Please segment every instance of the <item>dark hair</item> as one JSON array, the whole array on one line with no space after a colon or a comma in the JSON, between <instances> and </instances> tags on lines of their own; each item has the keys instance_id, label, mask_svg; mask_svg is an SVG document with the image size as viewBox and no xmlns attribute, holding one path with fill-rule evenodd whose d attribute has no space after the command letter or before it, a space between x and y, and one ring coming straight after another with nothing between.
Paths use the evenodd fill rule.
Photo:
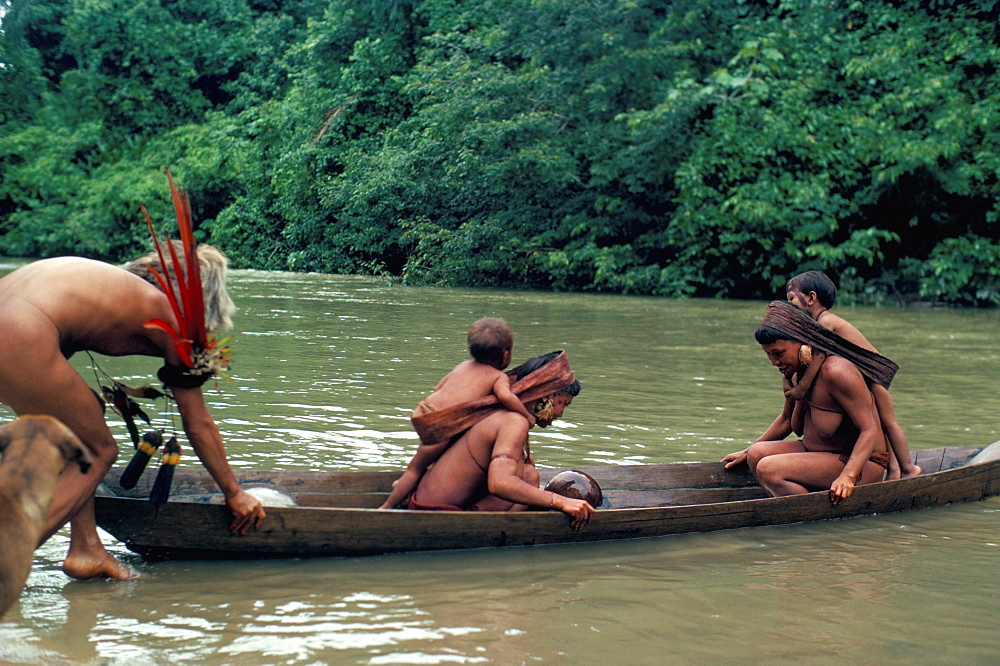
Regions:
<instances>
[{"instance_id":1,"label":"dark hair","mask_svg":"<svg viewBox=\"0 0 1000 666\"><path fill-rule=\"evenodd\" d=\"M517 368L517 372L516 379L520 380L531 373L546 365L557 358L563 352L559 351L555 351L546 354L530 358ZM581 385L578 380L574 380L571 384L553 394L565 393L574 397L580 393L581 389Z\"/></svg>"},{"instance_id":2,"label":"dark hair","mask_svg":"<svg viewBox=\"0 0 1000 666\"><path fill-rule=\"evenodd\" d=\"M513 334L503 319L494 317L486 317L478 320L470 327L467 338L468 350L471 356L478 362L493 365L500 367L505 353L513 348Z\"/></svg>"},{"instance_id":3,"label":"dark hair","mask_svg":"<svg viewBox=\"0 0 1000 666\"><path fill-rule=\"evenodd\" d=\"M770 326L764 325L759 325L753 334L758 344L763 345L773 344L780 340L798 341L796 339L781 331Z\"/></svg>"},{"instance_id":4,"label":"dark hair","mask_svg":"<svg viewBox=\"0 0 1000 666\"><path fill-rule=\"evenodd\" d=\"M813 270L796 275L787 282L787 291L797 290L805 294L812 291L816 292L820 304L828 309L833 307L836 301L837 293L837 287L830 278L821 271Z\"/></svg>"}]
</instances>

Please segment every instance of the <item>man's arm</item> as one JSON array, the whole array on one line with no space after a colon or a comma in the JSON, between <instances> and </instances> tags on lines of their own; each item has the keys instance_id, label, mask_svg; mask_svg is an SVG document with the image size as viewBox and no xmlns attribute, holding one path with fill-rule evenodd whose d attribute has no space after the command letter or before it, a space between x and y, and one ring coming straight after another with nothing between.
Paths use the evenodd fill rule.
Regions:
<instances>
[{"instance_id":1,"label":"man's arm","mask_svg":"<svg viewBox=\"0 0 1000 666\"><path fill-rule=\"evenodd\" d=\"M798 400L804 398L807 394L813 383L823 363L826 359L826 354L819 350L814 349L812 353L812 360L806 368L795 385L786 387L784 391L785 396L794 400ZM786 382L790 384L790 380L786 378Z\"/></svg>"},{"instance_id":2,"label":"man's arm","mask_svg":"<svg viewBox=\"0 0 1000 666\"><path fill-rule=\"evenodd\" d=\"M186 435L199 459L215 481L225 496L227 506L234 515L234 519L230 526L231 531L245 534L251 525L259 529L266 515L260 501L246 493L240 486L229 464L220 432L205 403L201 388L191 388L187 389L174 387L172 391L182 418L182 424Z\"/></svg>"}]
</instances>

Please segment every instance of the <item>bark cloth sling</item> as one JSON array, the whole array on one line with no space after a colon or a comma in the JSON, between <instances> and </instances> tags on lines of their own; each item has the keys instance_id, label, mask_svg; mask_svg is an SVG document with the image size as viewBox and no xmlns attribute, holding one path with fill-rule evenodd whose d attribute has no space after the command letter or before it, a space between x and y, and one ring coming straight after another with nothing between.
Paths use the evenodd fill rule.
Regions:
<instances>
[{"instance_id":1,"label":"bark cloth sling","mask_svg":"<svg viewBox=\"0 0 1000 666\"><path fill-rule=\"evenodd\" d=\"M769 304L761 324L777 330L797 340L829 354L840 356L854 363L867 380L888 388L899 367L895 362L879 354L856 345L815 321L805 311L786 301L775 300Z\"/></svg>"},{"instance_id":2,"label":"bark cloth sling","mask_svg":"<svg viewBox=\"0 0 1000 666\"><path fill-rule=\"evenodd\" d=\"M434 446L452 441L478 422L493 413L505 409L494 394L481 398L417 416L410 419L422 446ZM551 395L569 386L576 380L570 367L565 351L559 351L556 358L519 380L515 380L519 368L508 371L512 379L511 391L523 402L528 402Z\"/></svg>"}]
</instances>

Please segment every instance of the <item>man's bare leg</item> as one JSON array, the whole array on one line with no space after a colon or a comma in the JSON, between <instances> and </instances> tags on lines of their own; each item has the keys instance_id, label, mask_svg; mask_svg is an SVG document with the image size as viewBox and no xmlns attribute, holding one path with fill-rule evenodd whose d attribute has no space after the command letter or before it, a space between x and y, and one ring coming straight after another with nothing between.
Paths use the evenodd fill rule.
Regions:
<instances>
[{"instance_id":1,"label":"man's bare leg","mask_svg":"<svg viewBox=\"0 0 1000 666\"><path fill-rule=\"evenodd\" d=\"M892 480L901 478L900 468L899 463L894 453L890 452L888 467L886 471L886 480Z\"/></svg>"},{"instance_id":2,"label":"man's bare leg","mask_svg":"<svg viewBox=\"0 0 1000 666\"><path fill-rule=\"evenodd\" d=\"M63 573L75 579L87 579L103 577L118 580L126 580L138 577L131 569L117 561L106 549L97 531L94 501L92 497L70 522L70 548L62 566Z\"/></svg>"},{"instance_id":3,"label":"man's bare leg","mask_svg":"<svg viewBox=\"0 0 1000 666\"><path fill-rule=\"evenodd\" d=\"M896 463L897 473L893 473L892 466L889 471L888 480L899 478L912 478L918 476L922 473L922 468L912 462L906 437L899 425L894 423L892 427L885 429L891 452L891 461Z\"/></svg>"},{"instance_id":4,"label":"man's bare leg","mask_svg":"<svg viewBox=\"0 0 1000 666\"><path fill-rule=\"evenodd\" d=\"M891 450L891 463L888 471L887 480L915 477L921 475L922 469L913 463L910 455L907 438L895 418L894 403L888 390L879 385L873 385L872 390L881 425Z\"/></svg>"}]
</instances>

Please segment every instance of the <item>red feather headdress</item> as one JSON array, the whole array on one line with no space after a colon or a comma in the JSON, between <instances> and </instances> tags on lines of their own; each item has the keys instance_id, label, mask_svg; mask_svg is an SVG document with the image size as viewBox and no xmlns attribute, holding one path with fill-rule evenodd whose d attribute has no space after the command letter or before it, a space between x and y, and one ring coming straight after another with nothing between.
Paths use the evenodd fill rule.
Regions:
<instances>
[{"instance_id":1,"label":"red feather headdress","mask_svg":"<svg viewBox=\"0 0 1000 666\"><path fill-rule=\"evenodd\" d=\"M165 241L172 263L167 263L161 243L154 229L149 215L144 206L140 205L155 245L163 273L150 265L150 271L167 297L178 325L178 330L163 319L155 318L146 322L146 327L162 329L171 336L176 350L186 369L185 374L209 377L214 374L224 372L228 367L232 352L227 343L230 339L217 340L214 335L206 330L202 284L192 224L190 202L186 192L178 190L168 168L166 172L176 216L183 254L183 264L179 259L173 244L167 234Z\"/></svg>"}]
</instances>

